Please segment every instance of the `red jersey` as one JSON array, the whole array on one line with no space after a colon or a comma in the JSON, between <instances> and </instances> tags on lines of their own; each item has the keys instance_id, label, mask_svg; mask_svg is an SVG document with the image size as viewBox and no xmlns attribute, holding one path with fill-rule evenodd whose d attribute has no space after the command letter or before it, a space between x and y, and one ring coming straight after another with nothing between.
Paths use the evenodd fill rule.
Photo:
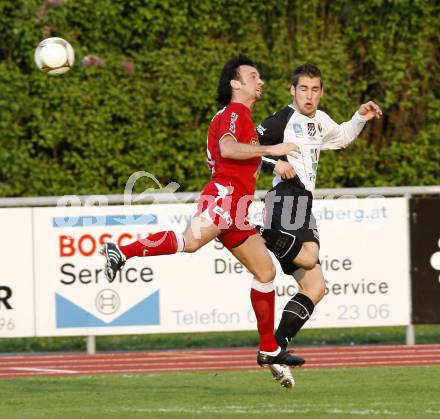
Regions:
<instances>
[{"instance_id":1,"label":"red jersey","mask_svg":"<svg viewBox=\"0 0 440 419\"><path fill-rule=\"evenodd\" d=\"M220 178L242 186L245 194L254 195L256 180L261 162L261 158L259 157L243 160L235 160L222 157L220 151L220 143L226 135L230 135L237 141L246 144L259 144L258 138L254 124L251 117L250 109L241 103L231 102L214 116L209 126L207 142L207 150L208 164L212 172L212 179L216 180Z\"/></svg>"}]
</instances>

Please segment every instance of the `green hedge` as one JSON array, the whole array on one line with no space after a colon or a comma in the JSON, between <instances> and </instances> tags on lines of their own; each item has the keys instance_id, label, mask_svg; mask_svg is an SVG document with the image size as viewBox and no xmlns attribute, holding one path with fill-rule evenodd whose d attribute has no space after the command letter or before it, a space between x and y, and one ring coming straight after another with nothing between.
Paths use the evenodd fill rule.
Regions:
<instances>
[{"instance_id":1,"label":"green hedge","mask_svg":"<svg viewBox=\"0 0 440 419\"><path fill-rule=\"evenodd\" d=\"M286 0L251 1L225 0L81 0L25 0L13 2L0 0L0 196L121 193L130 174L139 170L151 171L164 185L174 180L181 184L181 191L199 190L209 175L204 156L207 126L217 107L214 100L218 75L224 62L232 55L244 53L254 58L266 82L265 98L255 109L254 118L256 122L289 102L288 83L290 71L303 61L313 61L323 69L325 93L321 107L339 121L347 120L362 101L374 98L384 109L384 119L370 124L357 144L344 151L323 153L317 187L440 184L439 83L439 8L436 2L411 0L357 2L316 0L305 2ZM39 41L48 36L62 36L75 47L77 61L74 68L63 76L51 77L39 72L33 62L33 52ZM82 67L81 60L91 54L105 61L105 67ZM259 188L269 186L269 175L263 175Z\"/></svg>"}]
</instances>

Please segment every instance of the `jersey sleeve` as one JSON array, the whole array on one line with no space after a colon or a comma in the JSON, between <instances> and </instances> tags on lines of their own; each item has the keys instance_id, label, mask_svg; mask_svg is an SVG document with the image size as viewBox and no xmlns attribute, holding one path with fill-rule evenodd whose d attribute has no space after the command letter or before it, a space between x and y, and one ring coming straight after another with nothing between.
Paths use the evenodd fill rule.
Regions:
<instances>
[{"instance_id":1,"label":"jersey sleeve","mask_svg":"<svg viewBox=\"0 0 440 419\"><path fill-rule=\"evenodd\" d=\"M367 120L367 119L363 117L356 111L352 118L348 121L338 124L328 115L324 113L324 118L325 134L321 148L323 150L338 149L346 147L357 138L363 129Z\"/></svg>"},{"instance_id":2,"label":"jersey sleeve","mask_svg":"<svg viewBox=\"0 0 440 419\"><path fill-rule=\"evenodd\" d=\"M233 110L229 109L221 115L221 120L219 126L219 143L223 140L226 135L230 135L238 142L245 142L242 135L244 124L244 116Z\"/></svg>"},{"instance_id":3,"label":"jersey sleeve","mask_svg":"<svg viewBox=\"0 0 440 419\"><path fill-rule=\"evenodd\" d=\"M275 145L284 142L284 134L285 128L290 118L294 112L293 108L288 106L274 113L259 124L256 129L259 139L260 145ZM262 159L264 167L265 166L273 169L278 159L287 160L287 156L280 156L276 157L272 156L264 156Z\"/></svg>"}]
</instances>

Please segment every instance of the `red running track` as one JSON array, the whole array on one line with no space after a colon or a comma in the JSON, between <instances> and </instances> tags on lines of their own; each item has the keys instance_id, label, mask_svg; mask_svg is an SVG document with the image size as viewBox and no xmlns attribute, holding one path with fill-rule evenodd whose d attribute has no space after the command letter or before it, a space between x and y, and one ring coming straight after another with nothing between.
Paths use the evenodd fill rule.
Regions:
<instances>
[{"instance_id":1,"label":"red running track","mask_svg":"<svg viewBox=\"0 0 440 419\"><path fill-rule=\"evenodd\" d=\"M233 349L188 350L168 351L160 351L137 353L124 353L89 355L82 354L31 356L0 356L0 378L10 378L36 376L66 376L90 374L138 373L147 373L197 371L251 370L259 368L256 363L256 349L245 348ZM400 345L331 347L301 347L296 350L296 354L305 358L307 363L301 368L325 368L391 366L417 366L440 365L440 344L429 344L412 346Z\"/></svg>"}]
</instances>

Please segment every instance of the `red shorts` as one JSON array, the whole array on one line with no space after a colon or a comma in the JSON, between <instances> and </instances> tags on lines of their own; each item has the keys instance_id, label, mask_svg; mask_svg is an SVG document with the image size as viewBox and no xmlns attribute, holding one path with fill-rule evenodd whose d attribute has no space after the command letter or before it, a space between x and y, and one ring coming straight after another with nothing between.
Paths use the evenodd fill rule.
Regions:
<instances>
[{"instance_id":1,"label":"red shorts","mask_svg":"<svg viewBox=\"0 0 440 419\"><path fill-rule=\"evenodd\" d=\"M228 250L240 246L248 237L258 233L256 229L248 220L248 210L250 205L254 198L254 195L246 195L239 186L233 184L229 181L216 180L210 182L205 186L200 195L200 199L196 215L208 220L217 226L222 231L218 238Z\"/></svg>"}]
</instances>

